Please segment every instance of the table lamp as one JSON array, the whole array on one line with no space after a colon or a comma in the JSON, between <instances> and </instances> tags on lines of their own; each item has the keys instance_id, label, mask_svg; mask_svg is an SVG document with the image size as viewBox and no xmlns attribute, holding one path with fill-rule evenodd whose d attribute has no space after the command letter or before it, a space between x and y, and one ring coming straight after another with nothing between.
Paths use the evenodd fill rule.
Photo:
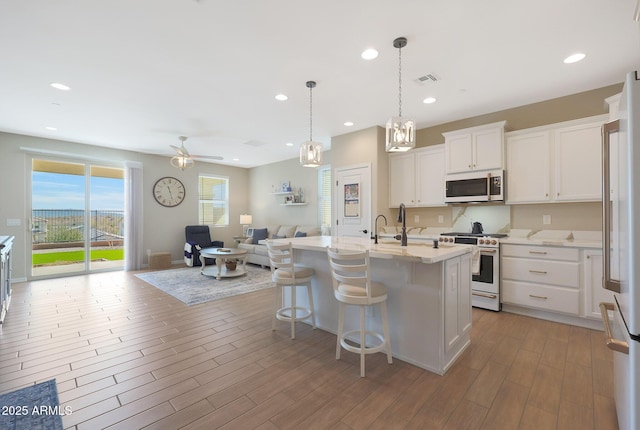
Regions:
<instances>
[{"instance_id":1,"label":"table lamp","mask_svg":"<svg viewBox=\"0 0 640 430\"><path fill-rule=\"evenodd\" d=\"M241 214L240 217L240 222L243 226L243 236L247 237L246 236L247 234L247 230L249 226L252 222L252 216L248 214Z\"/></svg>"}]
</instances>

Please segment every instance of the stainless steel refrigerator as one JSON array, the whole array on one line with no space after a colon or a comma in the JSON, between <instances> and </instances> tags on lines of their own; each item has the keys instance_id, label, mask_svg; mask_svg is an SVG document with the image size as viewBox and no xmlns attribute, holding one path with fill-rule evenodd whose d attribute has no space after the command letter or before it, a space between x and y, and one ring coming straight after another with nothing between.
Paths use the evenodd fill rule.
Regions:
<instances>
[{"instance_id":1,"label":"stainless steel refrigerator","mask_svg":"<svg viewBox=\"0 0 640 430\"><path fill-rule=\"evenodd\" d=\"M607 345L614 350L614 392L619 426L621 430L640 430L640 76L636 70L627 74L620 99L618 120L605 124L603 134L603 287L614 292L614 303L600 303L605 328Z\"/></svg>"}]
</instances>

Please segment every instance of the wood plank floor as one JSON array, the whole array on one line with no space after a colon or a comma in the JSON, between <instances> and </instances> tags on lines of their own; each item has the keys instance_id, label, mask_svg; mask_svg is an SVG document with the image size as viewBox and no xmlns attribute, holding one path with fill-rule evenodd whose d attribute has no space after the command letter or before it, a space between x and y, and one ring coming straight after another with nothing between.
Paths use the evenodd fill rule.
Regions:
<instances>
[{"instance_id":1,"label":"wood plank floor","mask_svg":"<svg viewBox=\"0 0 640 430\"><path fill-rule=\"evenodd\" d=\"M612 354L605 348L601 332L505 313L473 309L472 345L443 378L398 360L389 366L381 353L367 357L367 378L359 378L359 357L344 351L342 360L335 361L335 335L298 324L297 339L291 342L285 322L271 332L272 289L190 307L133 276L131 272L105 273L15 284L11 308L0 334L0 394L53 378L57 380L61 405L71 407L72 413L63 417L64 428L73 429L305 429L617 429L612 390Z\"/></svg>"}]
</instances>

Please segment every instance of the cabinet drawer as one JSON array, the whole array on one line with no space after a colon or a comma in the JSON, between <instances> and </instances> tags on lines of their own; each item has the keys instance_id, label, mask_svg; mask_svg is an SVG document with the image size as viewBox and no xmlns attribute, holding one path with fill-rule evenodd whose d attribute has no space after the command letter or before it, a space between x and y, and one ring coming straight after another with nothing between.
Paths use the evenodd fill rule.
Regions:
<instances>
[{"instance_id":1,"label":"cabinet drawer","mask_svg":"<svg viewBox=\"0 0 640 430\"><path fill-rule=\"evenodd\" d=\"M504 281L502 285L502 302L551 311L561 312L574 315L579 315L579 291L574 289L568 289L542 285L538 285L522 282Z\"/></svg>"},{"instance_id":2,"label":"cabinet drawer","mask_svg":"<svg viewBox=\"0 0 640 430\"><path fill-rule=\"evenodd\" d=\"M580 284L580 264L560 261L551 261L524 259L519 258L503 257L501 261L502 279L514 280L555 285L574 288L579 288Z\"/></svg>"},{"instance_id":3,"label":"cabinet drawer","mask_svg":"<svg viewBox=\"0 0 640 430\"><path fill-rule=\"evenodd\" d=\"M515 245L504 244L501 247L501 252L503 256L543 259L554 260L572 261L579 262L579 249L575 248L550 247L546 246Z\"/></svg>"}]
</instances>

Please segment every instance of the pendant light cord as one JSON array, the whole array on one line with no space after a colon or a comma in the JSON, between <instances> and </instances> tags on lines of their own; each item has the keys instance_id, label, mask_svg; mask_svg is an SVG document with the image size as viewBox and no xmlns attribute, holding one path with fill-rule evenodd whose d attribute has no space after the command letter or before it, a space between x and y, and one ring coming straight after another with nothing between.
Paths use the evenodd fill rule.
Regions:
<instances>
[{"instance_id":1,"label":"pendant light cord","mask_svg":"<svg viewBox=\"0 0 640 430\"><path fill-rule=\"evenodd\" d=\"M398 96L399 104L399 117L402 117L402 69L401 56L401 52L402 48L400 47L398 48L399 56L399 92Z\"/></svg>"},{"instance_id":2,"label":"pendant light cord","mask_svg":"<svg viewBox=\"0 0 640 430\"><path fill-rule=\"evenodd\" d=\"M310 142L313 141L312 136L312 92L313 86L309 86L310 96L310 106L309 110L310 114L310 121L309 119L310 125L310 136L309 140Z\"/></svg>"}]
</instances>

